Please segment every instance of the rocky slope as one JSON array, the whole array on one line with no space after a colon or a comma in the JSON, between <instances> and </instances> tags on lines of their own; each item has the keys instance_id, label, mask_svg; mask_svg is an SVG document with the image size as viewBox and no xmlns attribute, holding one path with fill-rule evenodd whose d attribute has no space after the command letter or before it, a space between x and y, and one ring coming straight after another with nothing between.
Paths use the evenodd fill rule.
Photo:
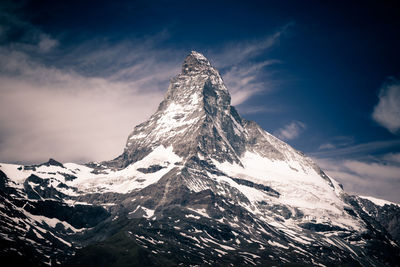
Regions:
<instances>
[{"instance_id":1,"label":"rocky slope","mask_svg":"<svg viewBox=\"0 0 400 267\"><path fill-rule=\"evenodd\" d=\"M398 238L394 229L395 220L370 209L359 198L347 195L336 181L324 173L312 160L262 129L256 123L244 120L230 104L230 95L218 72L203 55L193 51L184 61L181 73L172 79L165 97L158 109L147 121L135 127L129 136L123 153L114 160L83 165L70 163L62 164L54 160L41 165L25 166L1 164L0 248L2 256L28 262L35 266L64 264L70 266L117 266L234 265L279 265L296 264L300 266L322 265L397 266L400 261L400 250L393 237Z\"/></svg>"}]
</instances>

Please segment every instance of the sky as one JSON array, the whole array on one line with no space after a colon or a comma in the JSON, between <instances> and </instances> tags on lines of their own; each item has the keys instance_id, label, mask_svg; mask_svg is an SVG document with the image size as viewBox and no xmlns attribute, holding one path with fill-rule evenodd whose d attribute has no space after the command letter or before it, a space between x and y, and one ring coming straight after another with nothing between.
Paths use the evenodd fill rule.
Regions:
<instances>
[{"instance_id":1,"label":"sky","mask_svg":"<svg viewBox=\"0 0 400 267\"><path fill-rule=\"evenodd\" d=\"M400 34L399 5L394 1L17 1L0 1L0 162L27 164L44 162L51 157L63 162L81 162L110 160L122 152L127 137L133 127L147 119L156 109L168 87L169 80L180 72L183 59L193 50L203 53L219 71L232 96L232 102L244 118L255 121L268 131L314 159L330 176L342 183L347 192L377 197L400 203Z\"/></svg>"}]
</instances>

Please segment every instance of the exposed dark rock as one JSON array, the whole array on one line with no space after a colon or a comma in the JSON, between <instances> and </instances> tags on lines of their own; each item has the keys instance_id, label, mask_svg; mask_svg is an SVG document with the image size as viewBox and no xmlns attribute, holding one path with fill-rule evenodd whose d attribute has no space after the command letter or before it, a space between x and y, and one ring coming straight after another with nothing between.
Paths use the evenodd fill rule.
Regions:
<instances>
[{"instance_id":1,"label":"exposed dark rock","mask_svg":"<svg viewBox=\"0 0 400 267\"><path fill-rule=\"evenodd\" d=\"M147 168L138 168L137 170L143 173L153 173L158 171L166 167L164 166L156 165L152 165Z\"/></svg>"},{"instance_id":2,"label":"exposed dark rock","mask_svg":"<svg viewBox=\"0 0 400 267\"><path fill-rule=\"evenodd\" d=\"M397 242L400 245L400 207L392 204L392 205L385 204L384 206L379 206L366 199L361 198L357 198L358 202L368 213L371 216L383 226L391 235Z\"/></svg>"},{"instance_id":3,"label":"exposed dark rock","mask_svg":"<svg viewBox=\"0 0 400 267\"><path fill-rule=\"evenodd\" d=\"M49 167L50 166L56 166L60 167L65 168L62 163L59 162L51 158L47 161L47 162L36 165L23 166L24 170L31 170L35 171L37 167L45 166Z\"/></svg>"},{"instance_id":4,"label":"exposed dark rock","mask_svg":"<svg viewBox=\"0 0 400 267\"><path fill-rule=\"evenodd\" d=\"M59 174L63 176L64 176L65 180L68 181L72 181L77 178L75 175L67 174L68 173L56 172Z\"/></svg>"},{"instance_id":5,"label":"exposed dark rock","mask_svg":"<svg viewBox=\"0 0 400 267\"><path fill-rule=\"evenodd\" d=\"M110 215L103 207L99 206L85 205L78 204L71 206L57 201L47 200L42 201L32 202L26 206L26 210L32 214L37 215L41 215L50 218L56 218L62 221L67 222L76 228L88 228L92 227L96 225L100 222L104 220Z\"/></svg>"},{"instance_id":6,"label":"exposed dark rock","mask_svg":"<svg viewBox=\"0 0 400 267\"><path fill-rule=\"evenodd\" d=\"M261 190L266 192L271 195L277 197L279 197L280 193L268 186L267 186L260 184L255 183L247 180L236 178L230 178L233 180L237 183Z\"/></svg>"},{"instance_id":7,"label":"exposed dark rock","mask_svg":"<svg viewBox=\"0 0 400 267\"><path fill-rule=\"evenodd\" d=\"M24 189L29 198L34 199L51 198L60 199L68 199L69 197L55 188L55 187L51 186L51 180L54 178L46 178L44 179L36 175L32 174L25 180L24 185ZM59 182L58 187L69 188L75 191L78 189L71 187L67 185Z\"/></svg>"},{"instance_id":8,"label":"exposed dark rock","mask_svg":"<svg viewBox=\"0 0 400 267\"><path fill-rule=\"evenodd\" d=\"M343 229L339 227L330 225L314 223L308 222L310 223L305 223L298 225L305 229L307 229L313 231L319 232L336 231L346 231L346 229Z\"/></svg>"}]
</instances>

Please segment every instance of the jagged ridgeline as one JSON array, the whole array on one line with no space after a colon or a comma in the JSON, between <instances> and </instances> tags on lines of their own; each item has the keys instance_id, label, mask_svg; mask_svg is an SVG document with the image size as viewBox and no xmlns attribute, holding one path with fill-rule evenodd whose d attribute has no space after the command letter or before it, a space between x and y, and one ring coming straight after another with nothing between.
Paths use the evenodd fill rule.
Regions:
<instances>
[{"instance_id":1,"label":"jagged ridgeline","mask_svg":"<svg viewBox=\"0 0 400 267\"><path fill-rule=\"evenodd\" d=\"M52 159L43 164L27 166L0 163L0 204L0 255L3 262L11 262L10 266L56 266L246 266L250 265L267 266L398 266L400 261L398 217L400 208L395 204L377 205L368 200L347 194L335 180L324 173L310 158L268 133L255 123L242 118L231 104L230 94L218 72L202 54L192 51L184 60L181 73L172 79L166 95L155 113L146 121L134 128L121 155L114 160L88 164L60 163Z\"/></svg>"}]
</instances>

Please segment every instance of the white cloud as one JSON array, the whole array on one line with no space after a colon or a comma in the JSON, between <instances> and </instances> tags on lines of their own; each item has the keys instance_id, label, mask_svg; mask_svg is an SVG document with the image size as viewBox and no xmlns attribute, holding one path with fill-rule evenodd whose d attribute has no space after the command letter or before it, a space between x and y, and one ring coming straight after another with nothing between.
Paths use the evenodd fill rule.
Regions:
<instances>
[{"instance_id":1,"label":"white cloud","mask_svg":"<svg viewBox=\"0 0 400 267\"><path fill-rule=\"evenodd\" d=\"M51 50L53 48L58 45L58 41L49 37L48 35L42 34L40 36L40 40L38 44L39 49L43 52L47 52Z\"/></svg>"},{"instance_id":2,"label":"white cloud","mask_svg":"<svg viewBox=\"0 0 400 267\"><path fill-rule=\"evenodd\" d=\"M281 61L270 59L255 63L254 59L267 52L272 48L278 45L281 39L286 33L293 23L288 23L271 35L255 40L230 43L219 49L211 50L209 54L214 65L222 71L224 80L231 94L232 100L232 105L240 105L256 94L264 93L272 91L274 87L272 76L272 72L269 74L262 70Z\"/></svg>"},{"instance_id":3,"label":"white cloud","mask_svg":"<svg viewBox=\"0 0 400 267\"><path fill-rule=\"evenodd\" d=\"M345 191L354 194L372 196L400 203L400 197L399 193L400 187L400 166L393 164L384 160L387 154L377 161L373 162L364 160L344 159L327 159L313 158L328 175L344 185Z\"/></svg>"},{"instance_id":4,"label":"white cloud","mask_svg":"<svg viewBox=\"0 0 400 267\"><path fill-rule=\"evenodd\" d=\"M272 86L265 81L259 81L258 75L262 68L273 64L278 61L270 60L259 63L252 63L254 64L247 63L246 65L234 66L227 71L223 76L225 82L230 91L232 99L232 105L239 105L243 103L251 97L256 94L260 92L265 92L271 90Z\"/></svg>"},{"instance_id":5,"label":"white cloud","mask_svg":"<svg viewBox=\"0 0 400 267\"><path fill-rule=\"evenodd\" d=\"M334 136L329 142L321 144L318 149L319 150L331 150L333 149L347 147L353 143L354 143L354 138L350 136Z\"/></svg>"},{"instance_id":6,"label":"white cloud","mask_svg":"<svg viewBox=\"0 0 400 267\"><path fill-rule=\"evenodd\" d=\"M303 123L299 121L294 121L281 128L274 132L274 135L278 137L279 139L284 140L291 140L296 138L306 129L306 125Z\"/></svg>"},{"instance_id":7,"label":"white cloud","mask_svg":"<svg viewBox=\"0 0 400 267\"><path fill-rule=\"evenodd\" d=\"M180 64L173 61L168 61L165 56L171 56L170 51L156 50L143 40L145 47L132 43L121 43L115 46L109 45L106 51L92 45L92 51L85 51L88 44L84 43L59 59L63 67L41 63L40 58L35 58L23 47L0 47L0 126L0 161L5 162L38 163L53 157L63 162L69 161L76 162L99 161L113 158L122 152L126 139L133 127L148 118L156 109L168 85L169 79L179 71ZM124 58L123 64L114 69L98 67L110 63L112 57L116 60ZM91 62L95 65L89 69L96 69L99 74L82 72ZM134 56L140 51L140 56Z\"/></svg>"},{"instance_id":8,"label":"white cloud","mask_svg":"<svg viewBox=\"0 0 400 267\"><path fill-rule=\"evenodd\" d=\"M365 162L354 160L348 160L343 162L343 166L350 170L354 173L361 176L374 178L379 177L382 179L399 179L400 182L400 168L395 166L380 163L372 162Z\"/></svg>"},{"instance_id":9,"label":"white cloud","mask_svg":"<svg viewBox=\"0 0 400 267\"><path fill-rule=\"evenodd\" d=\"M400 153L389 153L384 156L384 160L394 163L399 163L400 165Z\"/></svg>"},{"instance_id":10,"label":"white cloud","mask_svg":"<svg viewBox=\"0 0 400 267\"><path fill-rule=\"evenodd\" d=\"M343 157L362 155L373 153L381 152L389 148L391 149L400 148L400 139L395 139L392 140L377 141L344 147L325 151L321 151L312 153L309 154L312 156L318 158Z\"/></svg>"},{"instance_id":11,"label":"white cloud","mask_svg":"<svg viewBox=\"0 0 400 267\"><path fill-rule=\"evenodd\" d=\"M89 78L73 72L67 72L56 69L44 67L27 59L16 66L20 73L15 76L0 76L0 135L1 139L0 148L0 160L11 162L40 162L45 160L49 157L53 157L62 161L82 161L111 159L121 153L127 136L134 126L147 118L156 108L162 97L162 93L156 90L145 91L133 82L119 82L97 77Z\"/></svg>"},{"instance_id":12,"label":"white cloud","mask_svg":"<svg viewBox=\"0 0 400 267\"><path fill-rule=\"evenodd\" d=\"M335 148L335 146L331 143L323 143L325 144L321 144L318 149L319 150L327 150Z\"/></svg>"},{"instance_id":13,"label":"white cloud","mask_svg":"<svg viewBox=\"0 0 400 267\"><path fill-rule=\"evenodd\" d=\"M253 40L237 42L233 42L228 44L218 51L212 53L214 60L213 60L219 68L231 67L238 64L242 62L247 62L257 56L263 53L269 49L279 44L280 40L287 32L289 28L293 26L294 23L291 22L281 27L271 35L269 35L263 38Z\"/></svg>"},{"instance_id":14,"label":"white cloud","mask_svg":"<svg viewBox=\"0 0 400 267\"><path fill-rule=\"evenodd\" d=\"M244 105L240 105L238 108L239 111L241 115L251 114L258 113L272 113L277 112L277 110L263 106L256 106Z\"/></svg>"},{"instance_id":15,"label":"white cloud","mask_svg":"<svg viewBox=\"0 0 400 267\"><path fill-rule=\"evenodd\" d=\"M382 126L388 129L392 134L398 134L400 129L400 81L392 78L387 82L380 88L379 97L379 102L375 107L372 116L374 120Z\"/></svg>"}]
</instances>

